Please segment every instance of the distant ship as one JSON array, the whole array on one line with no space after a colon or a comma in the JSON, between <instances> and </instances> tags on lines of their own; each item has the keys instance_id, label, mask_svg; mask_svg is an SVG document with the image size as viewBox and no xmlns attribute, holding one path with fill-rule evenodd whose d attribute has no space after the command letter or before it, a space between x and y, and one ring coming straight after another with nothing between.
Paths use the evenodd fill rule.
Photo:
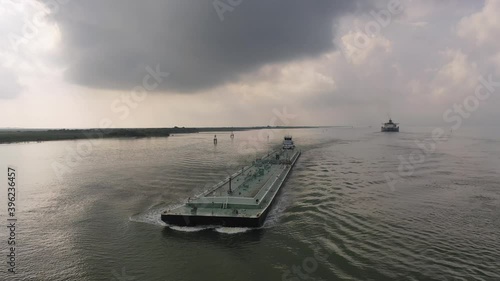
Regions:
<instances>
[{"instance_id":1,"label":"distant ship","mask_svg":"<svg viewBox=\"0 0 500 281\"><path fill-rule=\"evenodd\" d=\"M384 132L399 132L399 124L397 123L393 123L392 119L389 119L389 122L383 124L382 128L381 126L381 131Z\"/></svg>"},{"instance_id":2,"label":"distant ship","mask_svg":"<svg viewBox=\"0 0 500 281\"><path fill-rule=\"evenodd\" d=\"M274 202L290 172L302 152L296 150L291 136L286 136L283 142L283 148L268 154L254 161L250 166L244 167L216 185L199 195L188 199L186 203L165 211L161 215L161 219L169 225L184 226L199 226L256 227L262 226Z\"/></svg>"}]
</instances>

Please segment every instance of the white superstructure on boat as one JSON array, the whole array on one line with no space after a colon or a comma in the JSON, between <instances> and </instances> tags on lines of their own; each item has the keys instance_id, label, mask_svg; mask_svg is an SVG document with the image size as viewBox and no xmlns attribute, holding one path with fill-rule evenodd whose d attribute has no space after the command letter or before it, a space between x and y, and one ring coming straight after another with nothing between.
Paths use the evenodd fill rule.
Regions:
<instances>
[{"instance_id":1,"label":"white superstructure on boat","mask_svg":"<svg viewBox=\"0 0 500 281\"><path fill-rule=\"evenodd\" d=\"M389 122L383 124L382 128L381 126L381 131L384 132L399 132L399 124L392 121L392 119L389 119Z\"/></svg>"},{"instance_id":2,"label":"white superstructure on boat","mask_svg":"<svg viewBox=\"0 0 500 281\"><path fill-rule=\"evenodd\" d=\"M283 145L283 149L294 149L295 147L294 143L292 139L292 138L293 137L288 135L284 137Z\"/></svg>"}]
</instances>

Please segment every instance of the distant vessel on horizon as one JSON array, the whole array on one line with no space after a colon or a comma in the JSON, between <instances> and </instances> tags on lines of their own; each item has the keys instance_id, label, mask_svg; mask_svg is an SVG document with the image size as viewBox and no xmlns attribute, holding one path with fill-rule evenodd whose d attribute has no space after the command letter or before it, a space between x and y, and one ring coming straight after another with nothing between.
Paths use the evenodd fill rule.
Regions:
<instances>
[{"instance_id":1,"label":"distant vessel on horizon","mask_svg":"<svg viewBox=\"0 0 500 281\"><path fill-rule=\"evenodd\" d=\"M381 128L381 132L399 132L399 123L394 123L391 118L389 118L389 122L383 124L383 126Z\"/></svg>"}]
</instances>

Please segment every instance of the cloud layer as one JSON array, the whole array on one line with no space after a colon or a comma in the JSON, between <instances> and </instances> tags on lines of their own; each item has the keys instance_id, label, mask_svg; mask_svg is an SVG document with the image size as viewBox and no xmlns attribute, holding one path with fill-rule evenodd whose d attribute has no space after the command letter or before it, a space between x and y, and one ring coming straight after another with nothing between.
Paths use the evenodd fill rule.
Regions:
<instances>
[{"instance_id":1,"label":"cloud layer","mask_svg":"<svg viewBox=\"0 0 500 281\"><path fill-rule=\"evenodd\" d=\"M160 70L170 72L169 81L158 89L179 92L189 92L205 90L238 79L239 75L253 71L266 64L314 56L332 49L333 25L339 17L356 9L355 1L342 1L320 0L312 2L299 0L279 1L275 0L223 1L230 9L216 8L213 1L199 0L142 1L128 0L106 1L73 1L64 6L64 12L57 13L54 18L61 30L64 62L68 65L66 76L69 81L90 87L106 89L127 89L137 84L145 74L144 67L160 65ZM232 8L229 3L241 3ZM223 20L218 16L222 12Z\"/></svg>"},{"instance_id":2,"label":"cloud layer","mask_svg":"<svg viewBox=\"0 0 500 281\"><path fill-rule=\"evenodd\" d=\"M313 124L328 125L377 125L386 119L388 113L405 125L436 125L444 122L443 113L473 94L479 82L478 77L493 75L493 80L500 81L500 43L497 16L500 12L499 1L438 0L402 0L402 10L396 13L388 11L393 0L362 1L221 0L216 2L229 3L221 19L211 0L185 0L152 1L117 0L99 1L61 0L61 4L44 14L50 14L35 34L16 51L9 48L8 36L1 37L0 59L14 60L14 65L0 67L0 82L3 86L0 102L0 113L6 115L2 126L53 127L97 127L101 118L111 118L117 127L216 126L265 125L272 120L275 110L282 111L283 107L296 116L291 125ZM28 0L15 14L2 13L0 30L7 34L20 34L28 21L32 22L41 5ZM141 84L147 65L171 74L162 85L135 104L126 104L132 88ZM473 125L497 125L500 102L496 94L481 103L479 109L465 123ZM126 119L115 112L113 104L131 109ZM389 13L390 19L379 18Z\"/></svg>"}]
</instances>

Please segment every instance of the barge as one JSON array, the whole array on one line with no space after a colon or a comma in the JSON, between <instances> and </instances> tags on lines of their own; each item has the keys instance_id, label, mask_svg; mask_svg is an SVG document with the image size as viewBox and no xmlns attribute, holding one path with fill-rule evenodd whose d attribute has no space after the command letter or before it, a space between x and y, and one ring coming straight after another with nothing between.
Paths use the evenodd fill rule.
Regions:
<instances>
[{"instance_id":1,"label":"barge","mask_svg":"<svg viewBox=\"0 0 500 281\"><path fill-rule=\"evenodd\" d=\"M236 227L258 227L262 226L272 206L280 192L288 176L302 152L296 149L291 136L286 136L281 149L269 153L261 158L255 160L250 166L244 167L219 183L201 194L189 199L183 204L164 211L161 215L161 219L169 225L180 226L213 226Z\"/></svg>"}]
</instances>

